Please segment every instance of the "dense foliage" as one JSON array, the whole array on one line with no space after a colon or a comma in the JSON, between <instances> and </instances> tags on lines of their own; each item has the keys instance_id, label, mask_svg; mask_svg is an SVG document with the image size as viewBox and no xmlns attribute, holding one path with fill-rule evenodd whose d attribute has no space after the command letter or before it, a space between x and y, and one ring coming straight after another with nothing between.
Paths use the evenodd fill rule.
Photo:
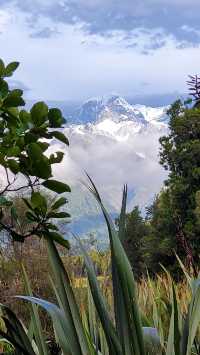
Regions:
<instances>
[{"instance_id":1,"label":"dense foliage","mask_svg":"<svg viewBox=\"0 0 200 355\"><path fill-rule=\"evenodd\" d=\"M145 258L144 252L145 246L145 240L148 236L150 231L149 226L146 222L142 216L138 206L136 206L131 212L126 214L125 227L125 237L123 241L123 244L132 266L135 278L140 278L145 271L146 273Z\"/></svg>"},{"instance_id":2,"label":"dense foliage","mask_svg":"<svg viewBox=\"0 0 200 355\"><path fill-rule=\"evenodd\" d=\"M156 197L151 206L147 208L147 214L145 219L140 217L140 223L138 223L139 211L136 209L126 216L129 221L129 226L126 230L126 235L124 244L133 267L137 271L137 265L145 264L149 271L156 272L161 271L160 262L177 276L178 266L174 251L183 258L188 266L195 269L198 264L200 251L200 187L200 109L197 103L192 107L187 104L182 104L181 101L176 101L168 111L169 119L169 134L160 139L160 162L169 173L168 177L162 190ZM140 233L142 224L144 229L143 233ZM140 275L140 269L137 274Z\"/></svg>"},{"instance_id":3,"label":"dense foliage","mask_svg":"<svg viewBox=\"0 0 200 355\"><path fill-rule=\"evenodd\" d=\"M200 227L195 214L196 207L196 197L200 187L200 110L198 107L188 108L183 105L180 101L176 101L168 112L170 119L169 124L170 134L160 139L161 147L161 163L169 172L169 177L166 183L167 188L170 192L170 206L173 211L173 220L176 227L175 233L177 241L180 247L182 253L187 259L188 263L197 263L200 250L200 245L199 241L200 233Z\"/></svg>"}]
</instances>

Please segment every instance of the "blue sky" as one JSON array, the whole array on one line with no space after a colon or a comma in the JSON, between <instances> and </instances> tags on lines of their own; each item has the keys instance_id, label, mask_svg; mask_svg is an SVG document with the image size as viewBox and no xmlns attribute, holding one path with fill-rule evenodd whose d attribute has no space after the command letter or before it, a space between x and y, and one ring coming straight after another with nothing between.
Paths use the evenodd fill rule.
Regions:
<instances>
[{"instance_id":1,"label":"blue sky","mask_svg":"<svg viewBox=\"0 0 200 355\"><path fill-rule=\"evenodd\" d=\"M124 96L151 95L167 94L177 92L182 93L186 91L185 83L187 79L187 75L199 73L200 45L200 25L199 21L200 5L200 0L62 0L58 1L52 0L0 0L0 40L1 56L5 61L18 60L22 63L11 84L23 87L27 99L66 100L83 100L89 97L115 92Z\"/></svg>"}]
</instances>

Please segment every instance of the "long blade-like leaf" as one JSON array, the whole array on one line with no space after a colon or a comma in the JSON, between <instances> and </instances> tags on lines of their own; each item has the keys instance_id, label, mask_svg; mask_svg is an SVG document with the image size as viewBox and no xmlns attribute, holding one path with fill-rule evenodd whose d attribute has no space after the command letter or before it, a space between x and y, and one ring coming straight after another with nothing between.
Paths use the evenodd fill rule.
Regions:
<instances>
[{"instance_id":1,"label":"long blade-like leaf","mask_svg":"<svg viewBox=\"0 0 200 355\"><path fill-rule=\"evenodd\" d=\"M100 289L95 272L93 265L80 240L77 238L80 248L83 254L89 282L91 291L97 312L101 322L109 348L110 352L110 354L115 355L122 355L122 351L121 346L114 327L112 322L110 319L109 313Z\"/></svg>"},{"instance_id":2,"label":"long blade-like leaf","mask_svg":"<svg viewBox=\"0 0 200 355\"><path fill-rule=\"evenodd\" d=\"M3 318L7 329L7 333L3 335L2 332L1 335L4 336L9 342L10 340L11 344L18 349L23 349L23 354L31 355L35 355L35 354L30 341L26 333L25 332L23 327L21 323L13 312L7 307L1 304L0 305L0 306L5 316L1 318Z\"/></svg>"},{"instance_id":3,"label":"long blade-like leaf","mask_svg":"<svg viewBox=\"0 0 200 355\"><path fill-rule=\"evenodd\" d=\"M129 329L128 335L131 340L131 344L126 344L129 352L133 351L135 355L141 355L145 354L142 328L139 310L137 303L137 297L134 278L131 266L123 248L113 223L102 202L98 192L93 182L90 177L88 177L92 186L88 188L93 194L100 206L102 210L107 226L110 240L111 250L111 255L112 263L115 265L119 279L122 295L122 299L125 305L123 311L126 311L126 316L128 320L128 325L127 329ZM125 199L123 199L123 204L125 204Z\"/></svg>"},{"instance_id":4,"label":"long blade-like leaf","mask_svg":"<svg viewBox=\"0 0 200 355\"><path fill-rule=\"evenodd\" d=\"M36 305L32 303L30 309L31 313L31 317L33 325L33 334L34 332L36 342L39 352L40 355L48 355L48 350L46 342L42 331L42 327L39 316L37 307ZM33 296L31 288L26 271L23 265L22 266L22 273L24 280L26 294L30 296Z\"/></svg>"},{"instance_id":5,"label":"long blade-like leaf","mask_svg":"<svg viewBox=\"0 0 200 355\"><path fill-rule=\"evenodd\" d=\"M132 355L133 349L132 351L131 339L132 339L130 326L129 325L129 316L127 313L127 306L124 299L122 290L117 269L115 262L114 257L111 258L112 264L112 272L113 294L115 315L115 319L117 331L119 336L122 340L122 344L123 352L128 355ZM127 192L127 188L128 187L124 186L123 194L121 211L119 221L119 230L118 234L121 241L125 240L125 231L126 209ZM111 246L111 252L113 249ZM111 255L113 256L113 252Z\"/></svg>"},{"instance_id":6,"label":"long blade-like leaf","mask_svg":"<svg viewBox=\"0 0 200 355\"><path fill-rule=\"evenodd\" d=\"M48 247L48 251L50 263L51 264L55 282L57 287L57 291L65 315L68 320L70 327L70 336L72 337L77 350L76 355L80 354L87 355L89 352L89 346L88 342L83 326L78 308L70 281L66 270L56 248L53 241L48 239L47 243Z\"/></svg>"},{"instance_id":7,"label":"long blade-like leaf","mask_svg":"<svg viewBox=\"0 0 200 355\"><path fill-rule=\"evenodd\" d=\"M59 307L54 304L39 298L27 296L17 296L17 297L38 305L45 309L49 314L51 316L58 340L63 352L63 354L67 355L71 355L76 354L76 346L73 341L73 340L70 336L70 331L71 331L67 320L64 313Z\"/></svg>"}]
</instances>

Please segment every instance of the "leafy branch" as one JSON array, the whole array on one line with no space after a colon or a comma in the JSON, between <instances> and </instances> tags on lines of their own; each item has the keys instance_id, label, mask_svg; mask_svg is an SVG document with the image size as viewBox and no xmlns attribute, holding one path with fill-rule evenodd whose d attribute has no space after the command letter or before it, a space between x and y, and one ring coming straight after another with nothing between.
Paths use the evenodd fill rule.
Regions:
<instances>
[{"instance_id":1,"label":"leafy branch","mask_svg":"<svg viewBox=\"0 0 200 355\"><path fill-rule=\"evenodd\" d=\"M61 163L64 155L63 151L58 151L48 156L47 152L51 140L55 139L66 145L69 144L67 137L59 130L65 122L61 111L57 108L50 108L43 102L39 102L33 105L30 111L23 109L25 102L23 98L23 91L19 89L11 90L5 78L10 77L19 66L19 62L12 62L7 65L0 59L0 165L5 173L3 177L3 186L0 190L0 230L4 230L12 236L14 240L23 241L28 237L32 235L49 237L63 245L67 243L62 236L57 233L57 227L49 221L55 218L69 218L69 213L48 210L46 198L37 189L48 189L58 194L70 192L69 185L53 179L52 168L53 164ZM10 214L11 219L17 222L18 218L17 211L10 197L10 193L14 193L29 190L31 194L29 201L24 199L27 208L26 217L32 225L28 233L22 234L11 224L5 222L5 214ZM68 201L64 198L60 198L57 209L62 206Z\"/></svg>"}]
</instances>

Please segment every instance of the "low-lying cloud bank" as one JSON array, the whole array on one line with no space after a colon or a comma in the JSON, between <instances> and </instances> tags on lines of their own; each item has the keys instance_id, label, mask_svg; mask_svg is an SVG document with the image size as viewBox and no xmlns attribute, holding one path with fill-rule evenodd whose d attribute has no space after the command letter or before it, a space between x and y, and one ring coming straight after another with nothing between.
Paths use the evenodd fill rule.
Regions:
<instances>
[{"instance_id":1,"label":"low-lying cloud bank","mask_svg":"<svg viewBox=\"0 0 200 355\"><path fill-rule=\"evenodd\" d=\"M129 192L129 199L128 208L131 209L134 205L138 204L143 208L152 201L155 195L160 190L166 175L163 169L159 164L159 143L158 141L160 136L166 133L166 127L158 128L152 125L136 134L130 134L126 140L122 141L116 140L115 137L107 136L102 132L95 132L88 129L80 132L74 128L66 128L65 133L68 137L70 141L70 147L65 150L65 157L61 165L55 166L55 175L61 180L70 182L74 189L81 185L81 181L86 181L85 171L91 176L108 205L115 211L119 210L120 206L123 184L128 184ZM56 143L52 145L51 150L58 149L61 147Z\"/></svg>"}]
</instances>

